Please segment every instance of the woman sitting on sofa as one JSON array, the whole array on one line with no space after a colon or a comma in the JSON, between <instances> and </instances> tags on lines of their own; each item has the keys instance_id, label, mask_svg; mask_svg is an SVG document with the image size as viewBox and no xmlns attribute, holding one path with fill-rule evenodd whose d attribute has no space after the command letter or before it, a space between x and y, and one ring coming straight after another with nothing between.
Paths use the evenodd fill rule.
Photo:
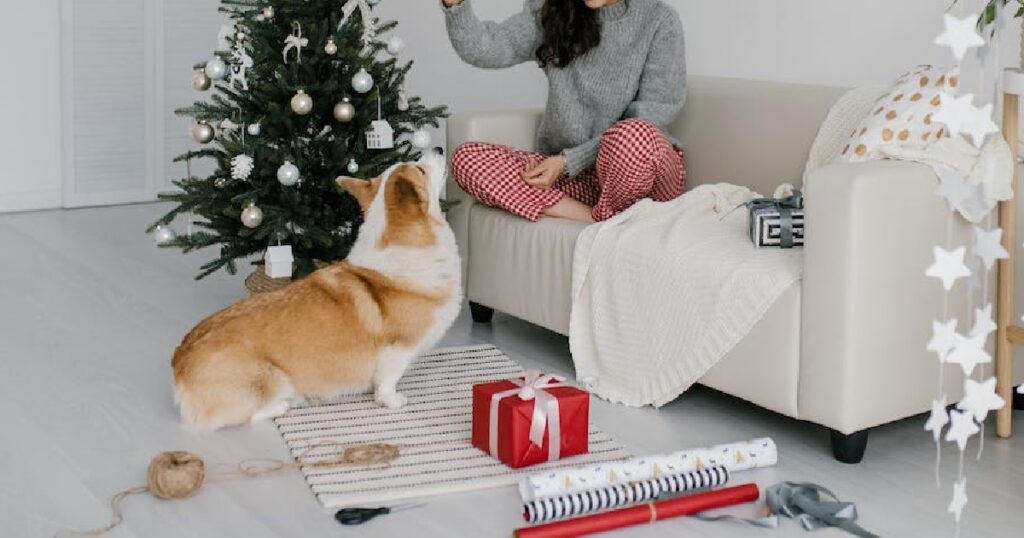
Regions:
<instances>
[{"instance_id":1,"label":"woman sitting on sofa","mask_svg":"<svg viewBox=\"0 0 1024 538\"><path fill-rule=\"evenodd\" d=\"M682 194L686 177L683 153L676 141L665 135L665 129L685 103L686 73L682 24L676 11L659 0L527 0L522 12L501 23L479 21L468 0L442 0L451 42L459 56L470 65L486 68L503 68L534 60L545 71L549 84L548 101L537 139L538 153L485 143L466 143L454 152L452 170L457 184L480 201L534 221L545 215L588 222L607 220L646 197L665 202Z\"/></svg>"}]
</instances>

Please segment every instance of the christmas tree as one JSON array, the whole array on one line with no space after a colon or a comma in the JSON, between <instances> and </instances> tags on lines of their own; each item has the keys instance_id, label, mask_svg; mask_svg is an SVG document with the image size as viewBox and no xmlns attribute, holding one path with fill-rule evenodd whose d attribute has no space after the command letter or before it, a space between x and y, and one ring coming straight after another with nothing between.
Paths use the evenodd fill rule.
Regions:
<instances>
[{"instance_id":1,"label":"christmas tree","mask_svg":"<svg viewBox=\"0 0 1024 538\"><path fill-rule=\"evenodd\" d=\"M197 92L213 91L209 99L175 112L192 119L191 134L200 147L174 159L187 164L188 177L174 182L180 190L160 195L160 199L178 204L149 228L159 245L189 251L220 245L219 256L201 267L197 280L223 268L234 274L237 261L263 252L268 246L291 245L298 277L315 270L315 263L344 259L353 243L362 217L358 203L334 184L336 176L374 177L396 162L418 159L420 151L431 144L425 126L438 127L438 120L448 114L445 107L426 107L419 98L406 96L403 84L413 62L401 64L396 58L404 45L399 37L382 38L398 24L374 18L371 11L377 0L222 0L220 11L230 18L219 34L220 48L204 63L196 65L192 83ZM191 177L193 159L213 159L217 169L208 177ZM175 234L169 226L180 214L189 220L189 234Z\"/></svg>"}]
</instances>

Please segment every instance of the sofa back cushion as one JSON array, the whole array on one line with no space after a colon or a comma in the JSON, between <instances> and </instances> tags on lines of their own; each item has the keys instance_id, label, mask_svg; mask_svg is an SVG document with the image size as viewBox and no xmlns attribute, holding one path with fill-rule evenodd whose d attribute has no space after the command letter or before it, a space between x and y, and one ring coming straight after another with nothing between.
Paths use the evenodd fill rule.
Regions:
<instances>
[{"instance_id":1,"label":"sofa back cushion","mask_svg":"<svg viewBox=\"0 0 1024 538\"><path fill-rule=\"evenodd\" d=\"M670 133L680 140L686 152L688 189L707 183L728 182L747 186L762 194L771 195L778 184L785 182L800 184L811 145L831 106L846 92L845 88L712 77L690 76L688 80L688 99L683 111L670 128Z\"/></svg>"}]
</instances>

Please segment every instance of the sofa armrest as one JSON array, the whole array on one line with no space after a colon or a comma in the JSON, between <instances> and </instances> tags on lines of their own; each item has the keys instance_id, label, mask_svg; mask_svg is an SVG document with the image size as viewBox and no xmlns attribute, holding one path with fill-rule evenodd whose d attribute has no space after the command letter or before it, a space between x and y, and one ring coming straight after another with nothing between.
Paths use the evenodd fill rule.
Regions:
<instances>
[{"instance_id":1,"label":"sofa armrest","mask_svg":"<svg viewBox=\"0 0 1024 538\"><path fill-rule=\"evenodd\" d=\"M802 346L798 405L801 418L823 424L847 434L928 410L935 393L940 364L924 347L931 335L931 321L943 318L943 291L938 281L923 274L933 260L932 249L935 245L968 244L970 225L947 209L945 201L934 194L938 179L930 168L914 162L876 161L866 163L830 165L809 173L805 180L805 263L801 339ZM967 331L968 312L962 279L949 297L948 316L960 318L960 332ZM954 402L962 391L955 375L946 375L947 389Z\"/></svg>"},{"instance_id":2,"label":"sofa armrest","mask_svg":"<svg viewBox=\"0 0 1024 538\"><path fill-rule=\"evenodd\" d=\"M454 115L447 121L447 147L450 155L454 155L458 146L466 142L485 142L505 145L531 151L535 146L535 136L542 115L541 111L523 111L468 113ZM449 211L447 217L456 237L463 263L463 280L468 283L467 265L469 254L469 218L472 207L477 202L467 194L454 182L452 174L449 174L445 197L448 201L457 203Z\"/></svg>"}]
</instances>

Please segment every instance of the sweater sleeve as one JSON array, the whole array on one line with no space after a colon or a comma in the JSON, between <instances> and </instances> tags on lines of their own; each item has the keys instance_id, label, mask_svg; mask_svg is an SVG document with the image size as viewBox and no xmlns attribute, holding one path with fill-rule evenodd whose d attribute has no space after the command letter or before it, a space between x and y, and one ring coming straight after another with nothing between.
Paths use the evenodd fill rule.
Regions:
<instances>
[{"instance_id":1,"label":"sweater sleeve","mask_svg":"<svg viewBox=\"0 0 1024 538\"><path fill-rule=\"evenodd\" d=\"M685 104L687 92L686 85L687 72L686 68L684 31L678 14L674 12L662 19L662 23L656 31L641 78L636 98L627 108L623 119L632 118L644 120L664 129L672 122Z\"/></svg>"},{"instance_id":2,"label":"sweater sleeve","mask_svg":"<svg viewBox=\"0 0 1024 538\"><path fill-rule=\"evenodd\" d=\"M540 35L535 6L536 0L525 0L523 11L500 23L479 20L472 7L472 0L465 0L459 4L444 10L449 38L456 52L462 60L474 66L484 68L505 68L529 61L535 57L535 51L539 45Z\"/></svg>"},{"instance_id":3,"label":"sweater sleeve","mask_svg":"<svg viewBox=\"0 0 1024 538\"><path fill-rule=\"evenodd\" d=\"M600 147L601 136L598 136L581 144L581 145L563 150L561 155L565 158L566 164L566 173L568 177L575 177L587 169L595 165Z\"/></svg>"}]
</instances>

